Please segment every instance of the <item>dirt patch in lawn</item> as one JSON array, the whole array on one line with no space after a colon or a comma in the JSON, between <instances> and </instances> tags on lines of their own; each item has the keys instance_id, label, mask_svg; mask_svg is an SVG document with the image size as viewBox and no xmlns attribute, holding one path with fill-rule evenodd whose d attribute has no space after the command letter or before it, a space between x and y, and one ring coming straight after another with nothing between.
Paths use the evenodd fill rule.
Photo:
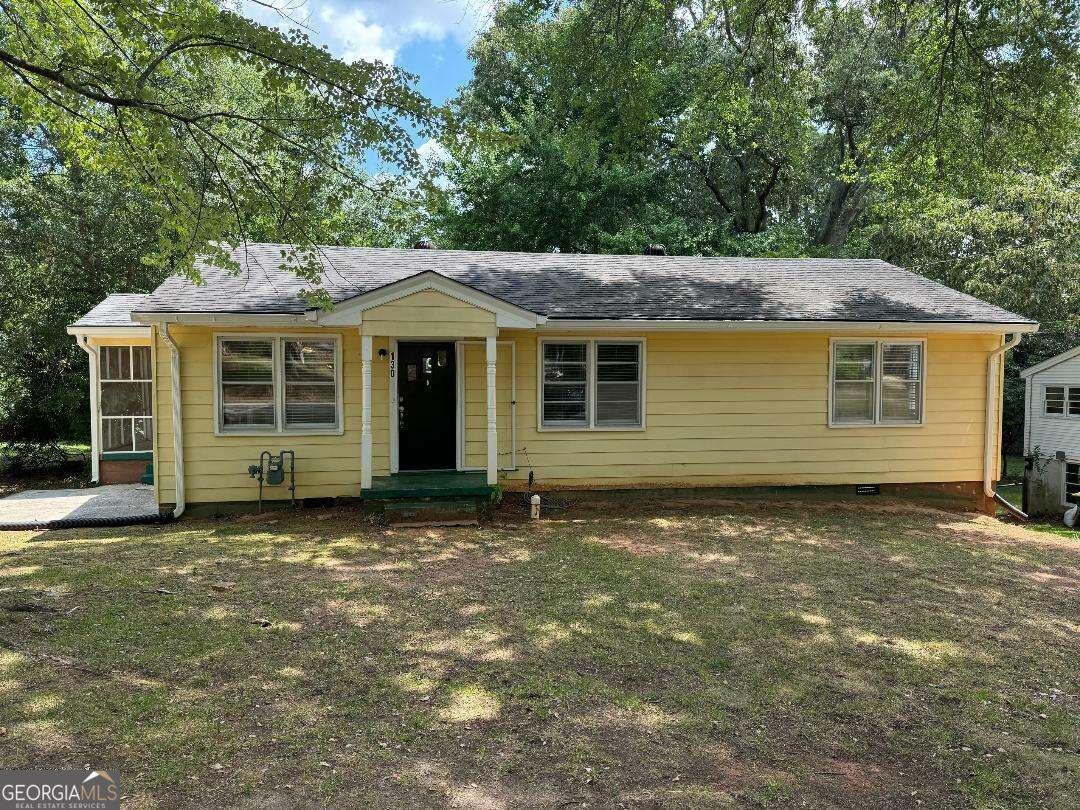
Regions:
<instances>
[{"instance_id":1,"label":"dirt patch in lawn","mask_svg":"<svg viewBox=\"0 0 1080 810\"><path fill-rule=\"evenodd\" d=\"M386 529L348 510L135 529L0 535L0 757L10 768L104 765L118 767L131 807L284 806L813 805L1077 805L1080 609L1074 585L1080 565L1080 541L883 500L870 505L708 503L700 500L553 507L539 526L522 521L516 504L492 513L479 528Z\"/></svg>"}]
</instances>

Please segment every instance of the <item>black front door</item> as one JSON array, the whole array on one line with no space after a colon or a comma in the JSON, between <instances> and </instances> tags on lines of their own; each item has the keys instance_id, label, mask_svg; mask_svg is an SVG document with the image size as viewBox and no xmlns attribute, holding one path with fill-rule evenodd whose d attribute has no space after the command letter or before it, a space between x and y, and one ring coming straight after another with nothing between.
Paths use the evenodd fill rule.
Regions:
<instances>
[{"instance_id":1,"label":"black front door","mask_svg":"<svg viewBox=\"0 0 1080 810\"><path fill-rule=\"evenodd\" d=\"M448 342L398 342L398 410L399 470L456 469L456 392L455 345Z\"/></svg>"}]
</instances>

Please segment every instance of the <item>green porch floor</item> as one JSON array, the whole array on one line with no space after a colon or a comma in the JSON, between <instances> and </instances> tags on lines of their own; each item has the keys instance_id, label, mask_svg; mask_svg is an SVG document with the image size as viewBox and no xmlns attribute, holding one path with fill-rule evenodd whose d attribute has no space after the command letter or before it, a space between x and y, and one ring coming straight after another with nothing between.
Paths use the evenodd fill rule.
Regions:
<instances>
[{"instance_id":1,"label":"green porch floor","mask_svg":"<svg viewBox=\"0 0 1080 810\"><path fill-rule=\"evenodd\" d=\"M390 500L404 498L431 498L488 497L494 488L486 483L486 472L436 471L433 472L401 472L393 475L373 477L371 488L362 492L362 498L369 500Z\"/></svg>"}]
</instances>

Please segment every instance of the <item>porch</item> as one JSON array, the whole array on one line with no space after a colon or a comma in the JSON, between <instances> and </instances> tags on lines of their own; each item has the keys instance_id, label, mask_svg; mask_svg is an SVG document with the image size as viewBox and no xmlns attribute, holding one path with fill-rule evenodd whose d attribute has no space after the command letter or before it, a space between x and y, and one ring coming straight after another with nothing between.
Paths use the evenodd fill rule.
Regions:
<instances>
[{"instance_id":1,"label":"porch","mask_svg":"<svg viewBox=\"0 0 1080 810\"><path fill-rule=\"evenodd\" d=\"M447 499L489 497L495 487L487 483L486 472L462 471L427 471L423 472L403 472L382 476L373 476L371 486L362 491L362 498L371 501L385 501L403 499Z\"/></svg>"}]
</instances>

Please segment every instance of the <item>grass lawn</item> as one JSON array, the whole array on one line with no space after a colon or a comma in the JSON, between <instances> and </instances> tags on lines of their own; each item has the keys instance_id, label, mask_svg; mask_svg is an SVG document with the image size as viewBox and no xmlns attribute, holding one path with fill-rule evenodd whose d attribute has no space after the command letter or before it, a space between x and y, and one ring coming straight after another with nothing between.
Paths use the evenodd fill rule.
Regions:
<instances>
[{"instance_id":1,"label":"grass lawn","mask_svg":"<svg viewBox=\"0 0 1080 810\"><path fill-rule=\"evenodd\" d=\"M129 807L500 806L703 806L750 805L1076 807L1080 802L1080 537L876 500L856 504L703 502L597 503L550 510L538 527L522 523L508 506L477 528L390 530L346 509L114 530L0 534L0 758L4 768L115 766Z\"/></svg>"}]
</instances>

